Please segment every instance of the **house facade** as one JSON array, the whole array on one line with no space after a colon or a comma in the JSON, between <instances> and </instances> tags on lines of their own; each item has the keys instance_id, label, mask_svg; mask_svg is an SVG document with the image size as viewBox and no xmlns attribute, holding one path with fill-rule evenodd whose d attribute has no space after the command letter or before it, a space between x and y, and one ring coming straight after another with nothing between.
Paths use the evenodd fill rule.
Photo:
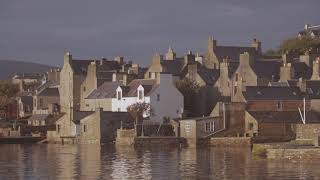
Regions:
<instances>
[{"instance_id":1,"label":"house facade","mask_svg":"<svg viewBox=\"0 0 320 180\"><path fill-rule=\"evenodd\" d=\"M150 117L151 120L162 121L164 117L174 118L178 118L182 116L183 110L183 97L181 93L177 90L173 83L172 76L169 74L165 74L161 73L159 80L149 79L136 79L131 82L128 86L122 86L122 84L118 82L107 82L102 85L96 90L91 93L86 99L85 97L86 110L91 110L98 107L103 108L104 111L121 112L127 112L127 108L131 105L144 102L150 104L151 114L144 114L145 117ZM160 81L159 83L156 81Z\"/></svg>"}]
</instances>

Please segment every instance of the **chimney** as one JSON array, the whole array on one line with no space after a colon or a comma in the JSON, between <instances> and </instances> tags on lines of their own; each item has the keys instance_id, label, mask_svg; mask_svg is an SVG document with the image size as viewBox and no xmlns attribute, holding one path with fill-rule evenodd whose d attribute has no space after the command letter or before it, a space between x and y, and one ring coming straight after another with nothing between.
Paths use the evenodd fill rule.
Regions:
<instances>
[{"instance_id":1,"label":"chimney","mask_svg":"<svg viewBox=\"0 0 320 180\"><path fill-rule=\"evenodd\" d=\"M239 60L240 62L240 66L249 66L253 64L253 59L251 55L252 54L247 53L249 52L245 52L241 54L240 55L240 60Z\"/></svg>"},{"instance_id":2,"label":"chimney","mask_svg":"<svg viewBox=\"0 0 320 180\"><path fill-rule=\"evenodd\" d=\"M64 55L64 64L71 64L72 60L72 54L70 52L66 52Z\"/></svg>"},{"instance_id":3,"label":"chimney","mask_svg":"<svg viewBox=\"0 0 320 180\"><path fill-rule=\"evenodd\" d=\"M154 55L152 59L152 62L155 64L160 64L163 59L163 56L158 53L154 54Z\"/></svg>"},{"instance_id":4,"label":"chimney","mask_svg":"<svg viewBox=\"0 0 320 180\"><path fill-rule=\"evenodd\" d=\"M260 53L261 55L262 51L261 42L255 38L254 38L252 44L251 45L254 49L255 47L255 49L259 55Z\"/></svg>"},{"instance_id":5,"label":"chimney","mask_svg":"<svg viewBox=\"0 0 320 180\"><path fill-rule=\"evenodd\" d=\"M312 75L311 80L320 80L319 67L320 67L319 63L320 65L320 57L318 57L313 63L313 71Z\"/></svg>"},{"instance_id":6,"label":"chimney","mask_svg":"<svg viewBox=\"0 0 320 180\"><path fill-rule=\"evenodd\" d=\"M175 60L176 58L176 54L172 48L170 45L168 51L165 56L166 58L166 60Z\"/></svg>"},{"instance_id":7,"label":"chimney","mask_svg":"<svg viewBox=\"0 0 320 180\"><path fill-rule=\"evenodd\" d=\"M191 50L189 50L187 55L185 55L184 59L185 65L187 65L195 61L195 56L193 55Z\"/></svg>"},{"instance_id":8,"label":"chimney","mask_svg":"<svg viewBox=\"0 0 320 180\"><path fill-rule=\"evenodd\" d=\"M220 75L221 77L223 73L223 75L228 75L225 77L228 77L229 65L229 57L225 57L227 58L224 58L222 62L220 64Z\"/></svg>"},{"instance_id":9,"label":"chimney","mask_svg":"<svg viewBox=\"0 0 320 180\"><path fill-rule=\"evenodd\" d=\"M196 81L197 73L198 72L197 69L198 71L197 67L197 63L193 63L195 64L189 64L188 67L188 78L193 81Z\"/></svg>"},{"instance_id":10,"label":"chimney","mask_svg":"<svg viewBox=\"0 0 320 180\"><path fill-rule=\"evenodd\" d=\"M208 48L207 46L208 50L208 54L210 52L212 52L216 49L217 43L216 39L215 41L213 37L214 36L210 36L208 40Z\"/></svg>"},{"instance_id":11,"label":"chimney","mask_svg":"<svg viewBox=\"0 0 320 180\"><path fill-rule=\"evenodd\" d=\"M121 65L124 63L124 58L120 56L118 56L113 59Z\"/></svg>"},{"instance_id":12,"label":"chimney","mask_svg":"<svg viewBox=\"0 0 320 180\"><path fill-rule=\"evenodd\" d=\"M283 65L280 69L280 78L279 82L285 82L292 79L294 76L294 70L291 64L292 63L286 63L288 64L283 64Z\"/></svg>"}]
</instances>

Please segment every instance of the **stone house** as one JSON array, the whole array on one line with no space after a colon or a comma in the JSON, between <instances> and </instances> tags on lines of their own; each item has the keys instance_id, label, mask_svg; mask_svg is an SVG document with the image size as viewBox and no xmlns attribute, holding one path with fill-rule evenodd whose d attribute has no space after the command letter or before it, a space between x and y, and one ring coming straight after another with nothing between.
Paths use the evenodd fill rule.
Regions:
<instances>
[{"instance_id":1,"label":"stone house","mask_svg":"<svg viewBox=\"0 0 320 180\"><path fill-rule=\"evenodd\" d=\"M58 114L60 111L60 102L59 85L47 85L46 87L42 87L38 88L38 89L33 96L33 114Z\"/></svg>"},{"instance_id":2,"label":"stone house","mask_svg":"<svg viewBox=\"0 0 320 180\"><path fill-rule=\"evenodd\" d=\"M272 87L246 87L246 91L243 93L243 97L246 104L245 115L245 135L248 136L271 137L278 137L293 136L295 131L292 128L292 124L301 123L301 118L298 109L299 107L303 112L303 94L298 87ZM306 111L310 111L310 101L306 100Z\"/></svg>"},{"instance_id":3,"label":"stone house","mask_svg":"<svg viewBox=\"0 0 320 180\"><path fill-rule=\"evenodd\" d=\"M122 112L110 112L102 111L102 109L98 108L95 112L84 118L80 121L81 130L80 135L80 139L81 143L95 143L97 144L114 142L116 139L117 129L124 128L133 128L133 120L129 114L130 113Z\"/></svg>"},{"instance_id":4,"label":"stone house","mask_svg":"<svg viewBox=\"0 0 320 180\"><path fill-rule=\"evenodd\" d=\"M180 137L187 139L188 146L195 146L200 143L202 139L203 140L221 131L225 130L224 124L223 124L222 120L218 117L212 117L208 116L210 117L202 117L186 119L179 120L180 126Z\"/></svg>"},{"instance_id":5,"label":"stone house","mask_svg":"<svg viewBox=\"0 0 320 180\"><path fill-rule=\"evenodd\" d=\"M181 72L186 66L187 64L195 62L195 55L190 51L183 57L176 57L176 55L172 48L170 47L167 54L166 55L166 59L163 58L163 56L157 53L153 56L151 64L148 68L144 75L145 80L146 79L155 79L159 80L160 76L160 73L168 73L172 74L174 78L179 77Z\"/></svg>"},{"instance_id":6,"label":"stone house","mask_svg":"<svg viewBox=\"0 0 320 180\"><path fill-rule=\"evenodd\" d=\"M252 55L252 56L257 57L261 55L261 42L256 39L253 40L251 47L247 47L227 46L218 46L216 41L213 37L209 37L208 41L207 52L206 54L203 62L204 66L210 69L217 69L221 68L219 66L221 62L223 62L224 57L225 58L229 58L231 62L235 62L239 61L239 57L241 53L247 52Z\"/></svg>"},{"instance_id":7,"label":"stone house","mask_svg":"<svg viewBox=\"0 0 320 180\"><path fill-rule=\"evenodd\" d=\"M180 117L183 112L183 97L181 93L177 90L173 83L172 76L169 74L165 74L161 73L158 81L153 79L136 79L127 85L129 86L124 86L119 82L106 82L99 87L99 88L95 90L85 98L86 110L91 110L95 108L100 107L105 111L120 112L127 112L127 108L131 105L140 102L150 103L150 107L152 111L151 115L145 113L145 117L151 116L150 117L151 120L162 121L164 117L176 118ZM174 99L171 97L175 97Z\"/></svg>"},{"instance_id":8,"label":"stone house","mask_svg":"<svg viewBox=\"0 0 320 180\"><path fill-rule=\"evenodd\" d=\"M304 29L303 31L298 32L298 37L300 38L304 37L319 38L320 36L320 25L310 26L309 24L305 24Z\"/></svg>"},{"instance_id":9,"label":"stone house","mask_svg":"<svg viewBox=\"0 0 320 180\"><path fill-rule=\"evenodd\" d=\"M95 143L93 144L107 143L115 141L116 135L116 130L122 127L130 128L134 127L132 126L133 121L131 117L128 113L120 112L106 112L101 109L102 108L98 108L94 111L82 111L74 112L73 117L67 117L65 113L56 123L56 131L48 131L47 138L49 142L75 143ZM68 121L73 118L72 122Z\"/></svg>"},{"instance_id":10,"label":"stone house","mask_svg":"<svg viewBox=\"0 0 320 180\"><path fill-rule=\"evenodd\" d=\"M32 115L33 107L33 97L31 96L19 96L15 99L17 99L18 115L20 119L21 118L27 117Z\"/></svg>"},{"instance_id":11,"label":"stone house","mask_svg":"<svg viewBox=\"0 0 320 180\"><path fill-rule=\"evenodd\" d=\"M32 92L39 86L45 82L46 78L45 74L36 73L32 74L23 73L21 74L17 74L12 77L11 82L16 85L18 85L20 93L21 92Z\"/></svg>"}]
</instances>

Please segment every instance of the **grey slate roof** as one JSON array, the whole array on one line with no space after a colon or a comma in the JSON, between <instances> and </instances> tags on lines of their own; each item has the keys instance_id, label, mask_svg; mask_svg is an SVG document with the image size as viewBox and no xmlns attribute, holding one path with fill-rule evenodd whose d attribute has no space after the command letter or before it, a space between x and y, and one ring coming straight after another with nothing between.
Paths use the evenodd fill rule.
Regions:
<instances>
[{"instance_id":1,"label":"grey slate roof","mask_svg":"<svg viewBox=\"0 0 320 180\"><path fill-rule=\"evenodd\" d=\"M202 65L202 64L198 62L194 62L195 63L191 63L194 64L196 63L197 67L197 72L200 77L204 80L207 85L214 85L217 80L218 80L220 73L218 69L208 69ZM185 77L188 72L188 66L185 66L183 70L181 72L180 76L181 78ZM192 65L191 64L187 64L190 65Z\"/></svg>"},{"instance_id":2,"label":"grey slate roof","mask_svg":"<svg viewBox=\"0 0 320 180\"><path fill-rule=\"evenodd\" d=\"M116 89L120 86L123 85L119 82L105 82L95 90L86 97L86 99L97 99L110 98L115 97L116 93Z\"/></svg>"},{"instance_id":3,"label":"grey slate roof","mask_svg":"<svg viewBox=\"0 0 320 180\"><path fill-rule=\"evenodd\" d=\"M86 117L94 113L96 111L76 111L75 113L74 111L74 116L73 121L76 123L80 123L81 120Z\"/></svg>"},{"instance_id":4,"label":"grey slate roof","mask_svg":"<svg viewBox=\"0 0 320 180\"><path fill-rule=\"evenodd\" d=\"M159 87L156 85L156 80L152 79L136 79L132 81L127 85L129 86L129 90L127 94L122 96L134 97L132 96L137 96L137 88L141 85L143 86L145 90L144 94L147 96L151 93L150 92L154 90L154 88L155 88Z\"/></svg>"},{"instance_id":5,"label":"grey slate roof","mask_svg":"<svg viewBox=\"0 0 320 180\"><path fill-rule=\"evenodd\" d=\"M181 59L171 60L163 60L160 62L162 66L163 70L163 72L172 74L173 75L179 75L182 70L184 66L184 60L182 57Z\"/></svg>"},{"instance_id":6,"label":"grey slate roof","mask_svg":"<svg viewBox=\"0 0 320 180\"><path fill-rule=\"evenodd\" d=\"M247 101L248 100L301 100L303 96L299 88L297 87L281 87L261 86L248 86L247 85L245 93L244 91L243 94Z\"/></svg>"},{"instance_id":7,"label":"grey slate roof","mask_svg":"<svg viewBox=\"0 0 320 180\"><path fill-rule=\"evenodd\" d=\"M59 89L57 88L46 88L37 95L42 96L54 96L59 97Z\"/></svg>"},{"instance_id":8,"label":"grey slate roof","mask_svg":"<svg viewBox=\"0 0 320 180\"><path fill-rule=\"evenodd\" d=\"M280 68L281 64L278 60L267 61L263 60L257 60L252 67L258 78L265 78L272 79L275 81L279 79Z\"/></svg>"},{"instance_id":9,"label":"grey slate roof","mask_svg":"<svg viewBox=\"0 0 320 180\"><path fill-rule=\"evenodd\" d=\"M118 82L106 82L104 83L86 97L86 99L96 99L111 98L116 97L116 90L119 86L121 87L123 91L122 96L125 97L130 97L137 96L137 89L141 84L143 87L145 96L147 96L157 88L159 86L156 84L156 80L152 79L135 79L128 84L128 86L122 86L122 83Z\"/></svg>"},{"instance_id":10,"label":"grey slate roof","mask_svg":"<svg viewBox=\"0 0 320 180\"><path fill-rule=\"evenodd\" d=\"M260 112L254 111L256 112L249 112L251 111L247 112L252 116L260 123L284 123L282 122L291 123L302 123L300 115L298 111L280 111L264 112ZM306 119L307 123L319 123L320 121L320 114L317 112L313 111L309 111L307 112L306 113Z\"/></svg>"},{"instance_id":11,"label":"grey slate roof","mask_svg":"<svg viewBox=\"0 0 320 180\"><path fill-rule=\"evenodd\" d=\"M39 120L40 121L44 121L48 118L49 114L35 114L31 116L28 120L29 121Z\"/></svg>"},{"instance_id":12,"label":"grey slate roof","mask_svg":"<svg viewBox=\"0 0 320 180\"><path fill-rule=\"evenodd\" d=\"M320 99L320 81L318 80L310 80L306 81L306 86L307 96L312 99Z\"/></svg>"},{"instance_id":13,"label":"grey slate roof","mask_svg":"<svg viewBox=\"0 0 320 180\"><path fill-rule=\"evenodd\" d=\"M221 62L222 60L222 59L227 57L232 61L239 62L239 58L241 53L247 52L251 54L251 55L255 55L256 53L256 49L252 47L245 47L227 46L217 46L215 50L214 51L217 56L217 57Z\"/></svg>"}]
</instances>

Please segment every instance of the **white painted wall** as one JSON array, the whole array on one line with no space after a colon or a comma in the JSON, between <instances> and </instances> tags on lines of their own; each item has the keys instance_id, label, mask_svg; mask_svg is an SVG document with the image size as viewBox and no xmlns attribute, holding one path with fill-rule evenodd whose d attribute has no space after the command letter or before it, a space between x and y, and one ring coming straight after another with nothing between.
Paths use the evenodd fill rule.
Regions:
<instances>
[{"instance_id":1,"label":"white painted wall","mask_svg":"<svg viewBox=\"0 0 320 180\"><path fill-rule=\"evenodd\" d=\"M184 100L183 96L173 83L171 74L161 74L160 77L160 86L150 95L151 108L153 111L153 116L149 118L152 120L158 121L162 121L163 117L178 118L182 116L184 104ZM160 101L157 100L158 93L160 96Z\"/></svg>"}]
</instances>

